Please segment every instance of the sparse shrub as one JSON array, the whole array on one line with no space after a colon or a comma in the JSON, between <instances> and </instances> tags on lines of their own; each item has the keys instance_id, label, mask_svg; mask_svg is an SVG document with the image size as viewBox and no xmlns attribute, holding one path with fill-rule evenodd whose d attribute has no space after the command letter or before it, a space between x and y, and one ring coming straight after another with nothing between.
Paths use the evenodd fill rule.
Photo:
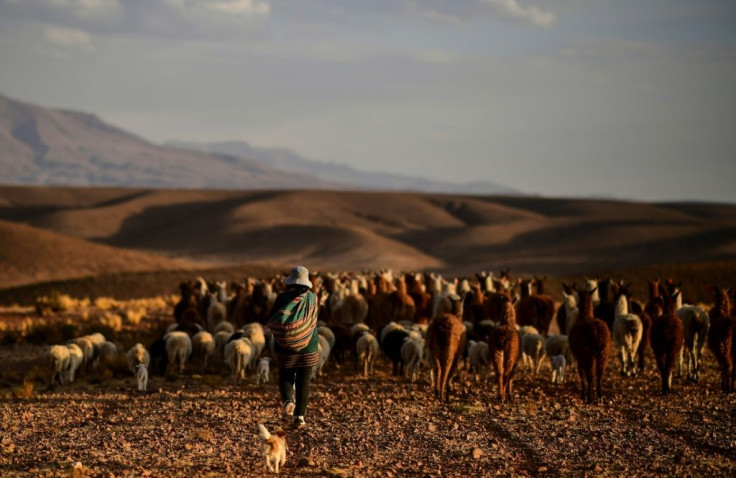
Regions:
<instances>
[{"instance_id":1,"label":"sparse shrub","mask_svg":"<svg viewBox=\"0 0 736 478\"><path fill-rule=\"evenodd\" d=\"M127 308L124 312L124 316L127 324L134 326L138 326L146 314L146 308Z\"/></svg>"},{"instance_id":2,"label":"sparse shrub","mask_svg":"<svg viewBox=\"0 0 736 478\"><path fill-rule=\"evenodd\" d=\"M99 309L104 310L111 310L119 307L119 302L114 299L110 297L99 297L94 300L94 306Z\"/></svg>"},{"instance_id":3,"label":"sparse shrub","mask_svg":"<svg viewBox=\"0 0 736 478\"><path fill-rule=\"evenodd\" d=\"M14 397L18 399L30 399L33 395L35 388L34 382L28 379L24 379L22 386L14 389L13 392Z\"/></svg>"},{"instance_id":4,"label":"sparse shrub","mask_svg":"<svg viewBox=\"0 0 736 478\"><path fill-rule=\"evenodd\" d=\"M35 306L37 314L42 315L67 311L74 307L78 302L65 294L61 294L55 291L48 296L43 296L36 299Z\"/></svg>"},{"instance_id":5,"label":"sparse shrub","mask_svg":"<svg viewBox=\"0 0 736 478\"><path fill-rule=\"evenodd\" d=\"M107 311L102 314L96 318L96 325L107 329L112 331L116 333L122 331L122 319L120 315Z\"/></svg>"}]
</instances>

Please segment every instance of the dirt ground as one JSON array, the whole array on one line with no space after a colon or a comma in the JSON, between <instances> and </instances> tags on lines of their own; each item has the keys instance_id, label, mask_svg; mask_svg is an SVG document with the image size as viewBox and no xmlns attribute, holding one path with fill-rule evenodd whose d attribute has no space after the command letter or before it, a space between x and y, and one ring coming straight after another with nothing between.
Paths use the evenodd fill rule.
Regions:
<instances>
[{"instance_id":1,"label":"dirt ground","mask_svg":"<svg viewBox=\"0 0 736 478\"><path fill-rule=\"evenodd\" d=\"M700 384L687 384L677 378L672 395L661 397L658 378L652 369L639 378L627 379L616 374L617 359L612 360L605 384L605 404L584 406L578 398L575 378L569 370L567 384L558 387L549 383L549 368L543 368L543 378L533 382L525 371L518 370L514 404L500 405L495 401L494 386L478 384L464 371L459 377L451 404L443 406L434 403L426 378L414 383L390 375L388 363L379 362L374 378L364 379L355 374L351 365L338 369L331 363L325 376L313 384L306 429L293 430L280 410L274 370L270 384L256 386L251 375L246 384L234 386L226 375L187 375L171 380L151 376L148 394L136 392L133 376L102 380L81 377L74 385L49 389L39 383L29 398L16 398L23 386L0 389L0 476L265 476L256 424L265 423L271 430L281 425L287 432L287 462L281 473L285 476L655 476L667 475L732 476L736 473L736 395L726 396L718 390L714 358L707 352L704 376ZM43 347L3 346L1 359L20 354L30 362L43 351Z\"/></svg>"}]
</instances>

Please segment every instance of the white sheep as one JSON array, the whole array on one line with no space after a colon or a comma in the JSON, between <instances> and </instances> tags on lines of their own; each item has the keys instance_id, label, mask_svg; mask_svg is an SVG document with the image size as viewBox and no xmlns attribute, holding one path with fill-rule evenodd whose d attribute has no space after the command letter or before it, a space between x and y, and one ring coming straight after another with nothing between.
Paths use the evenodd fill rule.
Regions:
<instances>
[{"instance_id":1,"label":"white sheep","mask_svg":"<svg viewBox=\"0 0 736 478\"><path fill-rule=\"evenodd\" d=\"M529 326L525 326L521 328L521 341L522 357L524 364L528 366L533 379L536 379L540 367L545 355L545 348L544 350L545 340L541 334L535 332L536 328Z\"/></svg>"},{"instance_id":2,"label":"white sheep","mask_svg":"<svg viewBox=\"0 0 736 478\"><path fill-rule=\"evenodd\" d=\"M370 332L370 328L367 324L361 323L360 324L356 324L350 327L350 333L353 338L357 337L361 334L365 333L366 332Z\"/></svg>"},{"instance_id":3,"label":"white sheep","mask_svg":"<svg viewBox=\"0 0 736 478\"><path fill-rule=\"evenodd\" d=\"M230 322L226 321L222 321L217 324L214 329L213 334L216 335L220 332L223 331L227 332L232 335L235 331L235 326Z\"/></svg>"},{"instance_id":4,"label":"white sheep","mask_svg":"<svg viewBox=\"0 0 736 478\"><path fill-rule=\"evenodd\" d=\"M371 332L365 332L358 340L356 346L358 362L363 369L363 375L367 378L370 370L371 375L373 372L373 365L380 348L376 338Z\"/></svg>"},{"instance_id":5,"label":"white sheep","mask_svg":"<svg viewBox=\"0 0 736 478\"><path fill-rule=\"evenodd\" d=\"M67 383L73 383L75 378L75 374L77 370L81 367L84 362L84 355L82 349L75 343L71 343L66 346L69 352L69 359L67 367L65 372L66 376L65 379Z\"/></svg>"},{"instance_id":6,"label":"white sheep","mask_svg":"<svg viewBox=\"0 0 736 478\"><path fill-rule=\"evenodd\" d=\"M91 340L89 340L87 336L72 339L67 342L67 346L73 344L77 345L83 353L82 365L85 365L89 364L90 368L95 355L95 348Z\"/></svg>"},{"instance_id":7,"label":"white sheep","mask_svg":"<svg viewBox=\"0 0 736 478\"><path fill-rule=\"evenodd\" d=\"M697 306L687 305L677 309L677 314L683 322L684 334L684 347L681 351L679 363L680 375L682 375L683 370L683 354L687 352L688 380L699 381L700 366L702 359L703 350L706 343L710 326L709 314Z\"/></svg>"},{"instance_id":8,"label":"white sheep","mask_svg":"<svg viewBox=\"0 0 736 478\"><path fill-rule=\"evenodd\" d=\"M130 348L126 355L126 358L129 370L133 373L136 373L136 367L140 364L144 364L147 368L150 363L150 355L146 348L141 343L137 343Z\"/></svg>"},{"instance_id":9,"label":"white sheep","mask_svg":"<svg viewBox=\"0 0 736 478\"><path fill-rule=\"evenodd\" d=\"M184 371L184 367L187 360L192 355L192 343L189 335L184 332L178 331L168 333L163 337L166 342L166 350L168 358L170 370L178 370L178 374L182 375Z\"/></svg>"},{"instance_id":10,"label":"white sheep","mask_svg":"<svg viewBox=\"0 0 736 478\"><path fill-rule=\"evenodd\" d=\"M470 340L468 343L468 358L470 365L471 372L473 372L475 377L476 382L479 381L481 376L485 376L490 364L490 360L489 347L487 342Z\"/></svg>"},{"instance_id":11,"label":"white sheep","mask_svg":"<svg viewBox=\"0 0 736 478\"><path fill-rule=\"evenodd\" d=\"M317 365L314 366L314 372L312 376L317 378L321 377L324 366L328 359L331 351L331 347L329 342L327 338L320 334L318 334L319 345L318 346L319 357Z\"/></svg>"},{"instance_id":12,"label":"white sheep","mask_svg":"<svg viewBox=\"0 0 736 478\"><path fill-rule=\"evenodd\" d=\"M560 354L551 357L552 372L552 383L563 384L565 379L565 370L567 361L564 355Z\"/></svg>"},{"instance_id":13,"label":"white sheep","mask_svg":"<svg viewBox=\"0 0 736 478\"><path fill-rule=\"evenodd\" d=\"M215 354L221 357L224 356L224 349L230 338L233 334L227 331L220 331L215 334L214 338L215 348Z\"/></svg>"},{"instance_id":14,"label":"white sheep","mask_svg":"<svg viewBox=\"0 0 736 478\"><path fill-rule=\"evenodd\" d=\"M246 368L250 361L254 351L252 345L249 340L245 338L230 341L225 347L225 359L229 366L232 372L233 379L237 385L245 378Z\"/></svg>"},{"instance_id":15,"label":"white sheep","mask_svg":"<svg viewBox=\"0 0 736 478\"><path fill-rule=\"evenodd\" d=\"M612 341L621 361L621 376L630 376L635 373L637 352L639 344L642 338L643 330L643 326L641 320L637 315L628 313L628 299L626 295L620 294L616 300L612 337Z\"/></svg>"},{"instance_id":16,"label":"white sheep","mask_svg":"<svg viewBox=\"0 0 736 478\"><path fill-rule=\"evenodd\" d=\"M207 311L207 329L214 332L217 325L227 319L227 310L225 304L218 300L219 293L215 292L208 293L210 299Z\"/></svg>"},{"instance_id":17,"label":"white sheep","mask_svg":"<svg viewBox=\"0 0 736 478\"><path fill-rule=\"evenodd\" d=\"M266 341L263 326L259 323L255 322L253 323L249 323L242 328L243 336L249 339L253 348L250 360L249 367L252 371L266 346Z\"/></svg>"},{"instance_id":18,"label":"white sheep","mask_svg":"<svg viewBox=\"0 0 736 478\"><path fill-rule=\"evenodd\" d=\"M148 373L146 364L142 363L136 364L136 375L138 387L138 391L143 392L147 392Z\"/></svg>"},{"instance_id":19,"label":"white sheep","mask_svg":"<svg viewBox=\"0 0 736 478\"><path fill-rule=\"evenodd\" d=\"M206 370L208 358L214 353L215 347L215 342L213 337L208 331L200 331L192 337L192 353L193 359L202 364L202 371Z\"/></svg>"},{"instance_id":20,"label":"white sheep","mask_svg":"<svg viewBox=\"0 0 736 478\"><path fill-rule=\"evenodd\" d=\"M271 357L261 357L258 362L256 374L256 384L265 383L269 383L270 379L270 365Z\"/></svg>"},{"instance_id":21,"label":"white sheep","mask_svg":"<svg viewBox=\"0 0 736 478\"><path fill-rule=\"evenodd\" d=\"M57 377L61 385L65 384L66 380L66 369L68 368L70 359L69 354L69 350L66 346L60 345L55 345L50 347L47 353L47 360L51 373L50 384L53 385L56 377Z\"/></svg>"},{"instance_id":22,"label":"white sheep","mask_svg":"<svg viewBox=\"0 0 736 478\"><path fill-rule=\"evenodd\" d=\"M417 335L406 337L400 351L402 359L405 365L405 373L406 377L410 378L411 382L414 382L419 372L422 361L425 344L418 331L413 331L411 332Z\"/></svg>"}]
</instances>

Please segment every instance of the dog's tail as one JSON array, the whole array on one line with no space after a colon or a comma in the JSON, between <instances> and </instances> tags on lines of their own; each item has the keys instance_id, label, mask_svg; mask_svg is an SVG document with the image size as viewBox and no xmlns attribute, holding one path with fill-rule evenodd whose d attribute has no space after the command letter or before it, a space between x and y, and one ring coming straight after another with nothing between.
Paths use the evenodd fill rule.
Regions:
<instances>
[{"instance_id":1,"label":"dog's tail","mask_svg":"<svg viewBox=\"0 0 736 478\"><path fill-rule=\"evenodd\" d=\"M270 433L263 424L258 424L258 428L260 437L264 440L267 441L271 438L271 434Z\"/></svg>"}]
</instances>

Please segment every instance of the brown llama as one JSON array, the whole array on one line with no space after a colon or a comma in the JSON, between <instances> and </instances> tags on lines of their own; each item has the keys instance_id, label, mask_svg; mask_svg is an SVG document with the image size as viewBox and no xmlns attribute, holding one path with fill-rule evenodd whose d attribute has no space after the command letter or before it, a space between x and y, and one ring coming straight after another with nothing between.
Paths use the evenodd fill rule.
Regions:
<instances>
[{"instance_id":1,"label":"brown llama","mask_svg":"<svg viewBox=\"0 0 736 478\"><path fill-rule=\"evenodd\" d=\"M421 274L415 273L407 273L405 276L405 280L408 294L413 299L415 307L415 314L414 321L421 324L428 323L431 318L431 312L432 299L431 295L424 290Z\"/></svg>"},{"instance_id":2,"label":"brown llama","mask_svg":"<svg viewBox=\"0 0 736 478\"><path fill-rule=\"evenodd\" d=\"M197 309L197 300L194 289L194 284L190 281L189 281L179 283L179 286L181 297L174 308L174 318L177 323L181 323L181 320L185 312L189 309Z\"/></svg>"},{"instance_id":3,"label":"brown llama","mask_svg":"<svg viewBox=\"0 0 736 478\"><path fill-rule=\"evenodd\" d=\"M499 319L500 326L491 331L488 341L490 358L497 379L498 389L498 398L502 404L505 400L513 402L513 376L520 354L520 341L519 334L516 328L516 313L512 303L508 297L502 295L505 299Z\"/></svg>"},{"instance_id":4,"label":"brown llama","mask_svg":"<svg viewBox=\"0 0 736 478\"><path fill-rule=\"evenodd\" d=\"M465 348L466 334L465 328L461 320L463 299L451 301L454 313L446 313L439 317L434 318L430 323L427 333L427 345L433 369L433 381L432 385L435 396L442 403L449 402L450 383Z\"/></svg>"},{"instance_id":5,"label":"brown llama","mask_svg":"<svg viewBox=\"0 0 736 478\"><path fill-rule=\"evenodd\" d=\"M731 305L729 295L732 289L727 290L717 287L715 305L709 312L711 326L708 336L708 346L717 358L721 375L721 387L724 392L729 393L733 392L736 379L736 337L736 318L731 316Z\"/></svg>"},{"instance_id":6,"label":"brown llama","mask_svg":"<svg viewBox=\"0 0 736 478\"><path fill-rule=\"evenodd\" d=\"M569 347L578 365L578 371L581 383L581 399L593 404L593 376L595 372L596 379L597 401L602 403L602 381L605 373L611 339L609 329L604 321L594 317L592 295L597 288L589 291L579 289L574 285L574 289L579 295L579 317L569 332Z\"/></svg>"},{"instance_id":7,"label":"brown llama","mask_svg":"<svg viewBox=\"0 0 736 478\"><path fill-rule=\"evenodd\" d=\"M649 298L642 313L638 314L642 322L643 329L642 332L642 338L639 344L637 352L638 364L638 370L643 372L646 364L646 354L647 350L650 346L651 338L651 330L653 318L661 315L662 302L658 298L660 297L659 290L660 278L651 280L647 280L647 284L649 293Z\"/></svg>"},{"instance_id":8,"label":"brown llama","mask_svg":"<svg viewBox=\"0 0 736 478\"><path fill-rule=\"evenodd\" d=\"M684 326L677 314L677 298L680 293L679 291L672 293L663 288L661 292L664 306L663 313L653 319L650 338L651 345L660 374L662 383L662 394L668 394L672 384L672 371L679 358L684 342Z\"/></svg>"},{"instance_id":9,"label":"brown llama","mask_svg":"<svg viewBox=\"0 0 736 478\"><path fill-rule=\"evenodd\" d=\"M545 295L533 295L531 289L534 284L534 280L522 280L520 284L521 292L521 298L516 308L516 314L517 320L520 326L533 326L545 337L548 333L549 326L555 313L555 306L554 301L551 296Z\"/></svg>"}]
</instances>

